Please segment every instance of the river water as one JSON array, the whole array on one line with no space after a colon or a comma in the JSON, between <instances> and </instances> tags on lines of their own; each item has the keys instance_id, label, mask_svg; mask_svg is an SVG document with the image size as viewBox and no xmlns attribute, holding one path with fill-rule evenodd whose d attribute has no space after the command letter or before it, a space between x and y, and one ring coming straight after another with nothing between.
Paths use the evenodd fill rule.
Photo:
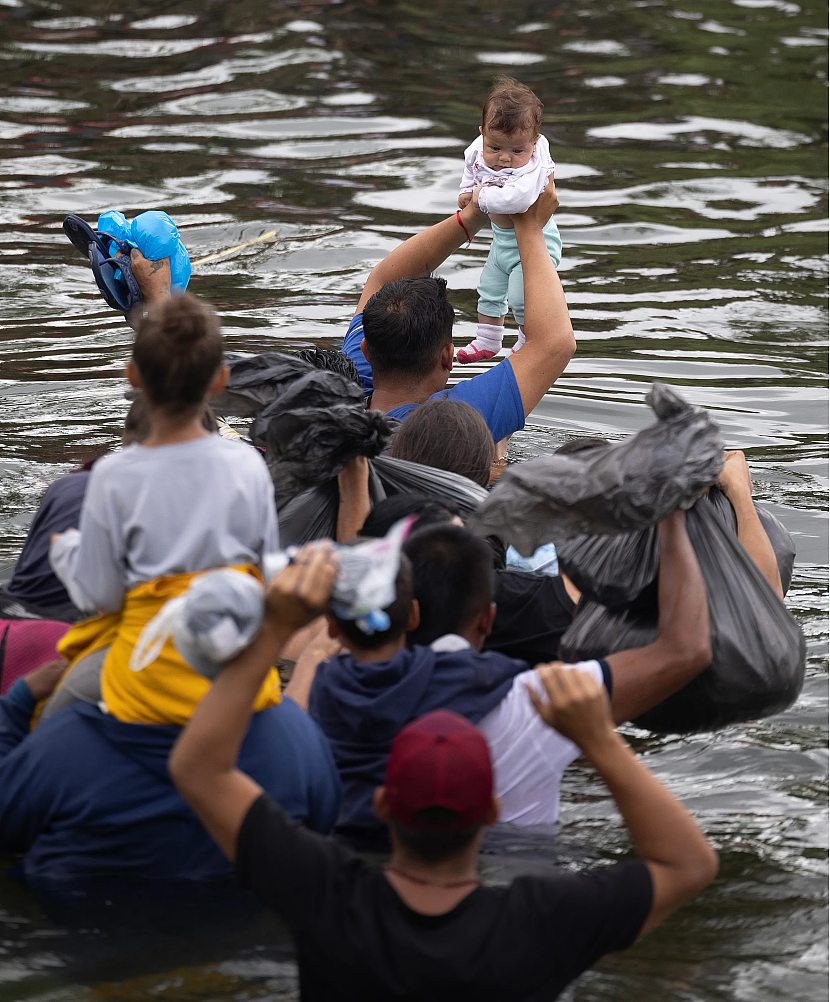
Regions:
<instances>
[{"instance_id":1,"label":"river water","mask_svg":"<svg viewBox=\"0 0 830 1002\"><path fill-rule=\"evenodd\" d=\"M776 718L694 738L634 737L650 766L684 799L721 851L721 875L707 892L627 953L606 959L567 991L569 1001L802 1002L826 999L827 630L826 447L826 13L814 0L594 0L471 2L135 2L0 0L0 478L0 562L12 562L46 484L73 466L114 446L126 410L121 372L131 333L95 294L90 273L59 230L65 213L164 208L173 214L194 259L278 228L278 237L229 260L195 269L191 287L219 309L231 347L247 351L339 342L370 267L400 240L453 210L464 147L476 136L478 109L496 73L515 73L541 96L554 159L565 251L561 270L578 340L577 356L510 446L513 459L538 455L577 435L621 436L649 423L643 394L657 377L714 411L729 446L747 451L759 500L782 519L796 538L799 559L788 602L809 637L808 679L797 705ZM2 877L0 881L0 1001L297 999L291 946L277 923L227 889L69 888L56 900ZM624 853L628 847L607 796L588 771L575 766L567 775L561 831L496 833L483 867L488 881ZM453 292L459 346L469 341L475 318L475 285L488 248L483 236L441 268Z\"/></svg>"}]
</instances>

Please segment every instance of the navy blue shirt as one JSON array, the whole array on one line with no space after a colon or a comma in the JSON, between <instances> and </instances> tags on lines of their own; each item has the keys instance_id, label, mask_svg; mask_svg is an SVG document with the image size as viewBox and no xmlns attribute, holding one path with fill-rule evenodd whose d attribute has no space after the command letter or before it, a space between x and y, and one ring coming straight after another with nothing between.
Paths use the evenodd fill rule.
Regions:
<instances>
[{"instance_id":1,"label":"navy blue shirt","mask_svg":"<svg viewBox=\"0 0 830 1002\"><path fill-rule=\"evenodd\" d=\"M51 536L71 528L79 528L80 514L90 474L89 470L82 470L57 479L48 487L30 527L12 577L3 590L5 595L47 609L71 604L70 597L49 564L49 551Z\"/></svg>"},{"instance_id":2,"label":"navy blue shirt","mask_svg":"<svg viewBox=\"0 0 830 1002\"><path fill-rule=\"evenodd\" d=\"M434 394L430 399L447 398L464 402L474 407L484 417L495 443L525 427L524 408L513 368L507 358L480 374L462 380L452 387ZM363 354L360 346L363 338L363 316L361 312L353 317L344 340L342 351L353 360L360 376L366 395L372 394L373 386L373 376L371 366ZM403 420L417 407L418 403L408 403L390 410L388 416Z\"/></svg>"},{"instance_id":3,"label":"navy blue shirt","mask_svg":"<svg viewBox=\"0 0 830 1002\"><path fill-rule=\"evenodd\" d=\"M25 877L62 879L114 874L163 879L210 879L229 874L233 868L175 788L167 773L167 761L181 728L172 726L125 723L82 701L50 715L33 731L29 730L35 702L25 681L20 678L0 701L0 851L24 853L23 870ZM340 798L339 781L331 752L318 727L297 704L285 696L281 703L253 715L240 750L239 767L275 798L292 818L322 833L330 830L336 820Z\"/></svg>"},{"instance_id":4,"label":"navy blue shirt","mask_svg":"<svg viewBox=\"0 0 830 1002\"><path fill-rule=\"evenodd\" d=\"M395 736L405 724L437 708L450 709L476 724L503 700L517 674L528 670L527 663L493 651L480 653L469 647L462 650L436 652L430 647L418 645L400 651L387 662L359 663L348 653L341 653L318 666L309 699L309 713L316 720L331 745L343 787L343 801L339 826L375 829L381 825L372 807L373 790L384 782L387 759Z\"/></svg>"}]
</instances>

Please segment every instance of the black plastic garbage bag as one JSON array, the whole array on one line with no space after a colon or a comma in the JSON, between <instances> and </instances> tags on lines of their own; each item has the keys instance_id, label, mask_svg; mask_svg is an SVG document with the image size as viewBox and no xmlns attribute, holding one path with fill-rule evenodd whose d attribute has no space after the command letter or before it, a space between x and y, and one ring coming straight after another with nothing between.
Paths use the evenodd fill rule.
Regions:
<instances>
[{"instance_id":1,"label":"black plastic garbage bag","mask_svg":"<svg viewBox=\"0 0 830 1002\"><path fill-rule=\"evenodd\" d=\"M651 584L634 603L623 608L612 609L583 597L578 604L574 620L561 638L559 655L567 664L603 657L618 651L630 650L650 645L657 638L658 609L655 586Z\"/></svg>"},{"instance_id":2,"label":"black plastic garbage bag","mask_svg":"<svg viewBox=\"0 0 830 1002\"><path fill-rule=\"evenodd\" d=\"M370 462L370 467L377 475L386 497L395 494L425 494L460 515L462 519L467 519L488 498L488 492L482 487L463 475L382 454Z\"/></svg>"},{"instance_id":3,"label":"black plastic garbage bag","mask_svg":"<svg viewBox=\"0 0 830 1002\"><path fill-rule=\"evenodd\" d=\"M216 414L252 417L249 433L253 443L263 449L274 484L283 546L335 535L339 496L336 477L357 455L369 458L369 494L373 504L394 493L423 493L466 517L486 499L488 493L464 476L381 455L399 422L378 411L366 410L363 388L348 377L328 369L320 369L299 357L272 352L250 357L225 356L231 371L226 391L210 399Z\"/></svg>"},{"instance_id":4,"label":"black plastic garbage bag","mask_svg":"<svg viewBox=\"0 0 830 1002\"><path fill-rule=\"evenodd\" d=\"M637 725L659 733L690 733L713 730L735 723L772 715L791 705L802 689L807 648L802 631L739 542L735 534L724 527L712 504L704 497L687 515L687 530L699 562L708 597L713 657L711 665L681 690L634 721ZM566 661L577 661L647 645L657 637L656 588L652 585L630 608L612 610L583 599L572 625L561 640L560 653Z\"/></svg>"},{"instance_id":5,"label":"black plastic garbage bag","mask_svg":"<svg viewBox=\"0 0 830 1002\"><path fill-rule=\"evenodd\" d=\"M561 571L568 576L587 599L612 608L629 605L657 576L659 557L656 526L642 531L614 536L583 535L567 540L556 548ZM756 505L756 510L771 542L777 561L784 594L789 590L795 558L795 547L789 532L775 516ZM716 485L697 504L708 507L730 534L737 535L737 518L731 503Z\"/></svg>"},{"instance_id":6,"label":"black plastic garbage bag","mask_svg":"<svg viewBox=\"0 0 830 1002\"><path fill-rule=\"evenodd\" d=\"M369 496L373 506L388 496L404 493L426 495L465 518L478 507L487 496L487 492L472 481L458 474L382 455L369 460ZM339 493L336 478L324 484L304 492L284 503L279 509L279 526L282 545L299 545L324 537L333 538L335 534L339 501Z\"/></svg>"},{"instance_id":7,"label":"black plastic garbage bag","mask_svg":"<svg viewBox=\"0 0 830 1002\"><path fill-rule=\"evenodd\" d=\"M292 545L299 546L318 539L335 539L339 500L338 480L333 479L324 484L310 489L286 501L278 511L280 546L285 547Z\"/></svg>"},{"instance_id":8,"label":"black plastic garbage bag","mask_svg":"<svg viewBox=\"0 0 830 1002\"><path fill-rule=\"evenodd\" d=\"M229 359L230 375L226 391L211 400L216 412L254 416L248 433L255 445L265 448L265 458L272 476L278 506L305 490L329 481L357 456L375 457L387 445L398 422L377 411L367 410L362 387L336 372L320 369L294 356L268 352L251 358Z\"/></svg>"},{"instance_id":9,"label":"black plastic garbage bag","mask_svg":"<svg viewBox=\"0 0 830 1002\"><path fill-rule=\"evenodd\" d=\"M585 597L604 606L616 607L629 605L657 577L659 561L656 526L640 531L615 535L581 535L556 546L560 572L566 574Z\"/></svg>"},{"instance_id":10,"label":"black plastic garbage bag","mask_svg":"<svg viewBox=\"0 0 830 1002\"><path fill-rule=\"evenodd\" d=\"M279 353L264 353L249 357L242 357L229 353L223 359L230 369L229 381L224 391L209 400L215 414L227 416L254 417L267 405L273 401L298 378L315 370L314 366L296 356ZM265 442L255 443L264 447Z\"/></svg>"},{"instance_id":11,"label":"black plastic garbage bag","mask_svg":"<svg viewBox=\"0 0 830 1002\"><path fill-rule=\"evenodd\" d=\"M336 373L315 369L299 378L255 417L251 427L253 440L264 437L266 450L265 456L274 484L278 507L283 499L294 497L306 488L322 484L332 479L358 456L375 457L387 446L397 422L378 411L366 409L361 389Z\"/></svg>"},{"instance_id":12,"label":"black plastic garbage bag","mask_svg":"<svg viewBox=\"0 0 830 1002\"><path fill-rule=\"evenodd\" d=\"M481 536L496 532L525 555L531 555L539 545L552 541L558 545L578 534L614 534L650 528L678 508L689 509L704 489L714 483L725 462L720 431L704 409L690 405L664 384L654 383L646 399L659 421L624 441L569 454L554 454L508 468L470 526Z\"/></svg>"}]
</instances>

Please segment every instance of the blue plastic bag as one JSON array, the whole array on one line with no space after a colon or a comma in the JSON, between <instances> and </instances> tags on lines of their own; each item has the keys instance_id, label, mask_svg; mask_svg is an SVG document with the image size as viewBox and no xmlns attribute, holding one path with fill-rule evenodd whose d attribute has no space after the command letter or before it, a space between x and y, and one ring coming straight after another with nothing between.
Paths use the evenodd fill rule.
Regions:
<instances>
[{"instance_id":1,"label":"blue plastic bag","mask_svg":"<svg viewBox=\"0 0 830 1002\"><path fill-rule=\"evenodd\" d=\"M121 211L109 210L99 216L97 224L98 231L126 242L140 251L149 260L170 259L171 277L171 291L175 293L186 291L192 270L189 255L181 240L175 223L165 211L153 210L139 214L130 223Z\"/></svg>"}]
</instances>

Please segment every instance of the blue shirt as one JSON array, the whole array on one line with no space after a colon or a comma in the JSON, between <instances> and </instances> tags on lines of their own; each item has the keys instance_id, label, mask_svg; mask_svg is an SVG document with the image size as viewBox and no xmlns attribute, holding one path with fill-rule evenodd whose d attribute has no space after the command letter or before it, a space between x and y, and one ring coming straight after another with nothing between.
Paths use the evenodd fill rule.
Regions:
<instances>
[{"instance_id":1,"label":"blue shirt","mask_svg":"<svg viewBox=\"0 0 830 1002\"><path fill-rule=\"evenodd\" d=\"M524 408L513 368L507 358L483 373L461 381L451 388L432 395L431 399L447 398L464 402L475 408L485 420L496 443L524 427L525 421ZM362 313L358 313L352 319L344 340L342 351L352 359L360 375L365 394L370 395L373 389L373 376L371 366L363 354L360 346L364 335ZM418 403L408 403L388 411L389 416L403 420L417 407Z\"/></svg>"}]
</instances>

